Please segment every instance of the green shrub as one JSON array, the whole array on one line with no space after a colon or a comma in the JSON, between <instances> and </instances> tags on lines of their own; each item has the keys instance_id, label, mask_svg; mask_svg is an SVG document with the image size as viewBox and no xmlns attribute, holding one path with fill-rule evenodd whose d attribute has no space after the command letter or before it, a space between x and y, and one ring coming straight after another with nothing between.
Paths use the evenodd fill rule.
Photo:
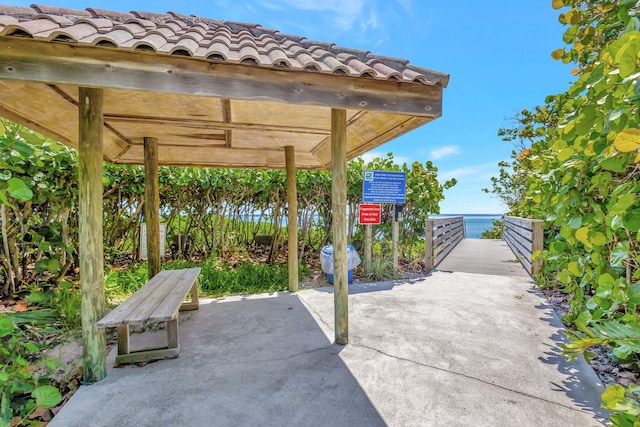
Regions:
<instances>
[{"instance_id":1,"label":"green shrub","mask_svg":"<svg viewBox=\"0 0 640 427\"><path fill-rule=\"evenodd\" d=\"M378 281L391 280L399 278L399 274L394 271L393 259L386 257L377 257L372 259L371 272L362 276L365 281Z\"/></svg>"},{"instance_id":2,"label":"green shrub","mask_svg":"<svg viewBox=\"0 0 640 427\"><path fill-rule=\"evenodd\" d=\"M15 425L28 425L28 417L34 412L37 407L50 408L58 405L62 398L58 389L50 384L50 380L45 377L38 377L32 366L41 349L39 345L32 342L25 335L10 316L3 314L0 318L0 427ZM56 370L56 363L52 360L41 360L47 370L52 371Z\"/></svg>"},{"instance_id":3,"label":"green shrub","mask_svg":"<svg viewBox=\"0 0 640 427\"><path fill-rule=\"evenodd\" d=\"M288 268L286 264L256 264L246 261L235 264L214 259L208 259L200 263L183 260L172 261L164 265L164 269L179 269L197 267L202 269L198 280L200 292L202 296L216 297L224 295L260 293L268 292L283 291L288 289ZM108 300L115 303L122 301L139 289L147 280L148 272L146 267L141 264L136 264L125 270L115 270L107 274L105 281L105 288ZM299 266L299 278L304 277L308 272L304 265Z\"/></svg>"},{"instance_id":4,"label":"green shrub","mask_svg":"<svg viewBox=\"0 0 640 427\"><path fill-rule=\"evenodd\" d=\"M212 259L209 259L199 264L186 261L176 261L167 265L167 269L198 267L202 269L199 279L199 289L203 296L217 297L225 295L258 293L283 291L288 289L288 268L286 264L256 264L245 261L235 264ZM305 277L307 270L302 264L299 268L299 278Z\"/></svg>"},{"instance_id":5,"label":"green shrub","mask_svg":"<svg viewBox=\"0 0 640 427\"><path fill-rule=\"evenodd\" d=\"M481 233L481 239L502 239L503 220L492 220L492 228L486 230Z\"/></svg>"}]
</instances>

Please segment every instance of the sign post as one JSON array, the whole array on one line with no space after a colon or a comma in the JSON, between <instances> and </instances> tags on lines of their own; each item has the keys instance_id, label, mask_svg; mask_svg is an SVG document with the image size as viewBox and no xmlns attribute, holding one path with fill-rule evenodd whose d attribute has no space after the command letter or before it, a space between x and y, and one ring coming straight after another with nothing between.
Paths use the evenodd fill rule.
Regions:
<instances>
[{"instance_id":1,"label":"sign post","mask_svg":"<svg viewBox=\"0 0 640 427\"><path fill-rule=\"evenodd\" d=\"M363 203L391 203L395 205L394 209L392 233L393 262L394 272L398 272L398 249L399 227L399 221L402 221L402 206L406 201L406 172L388 171L365 170L363 182ZM368 255L367 241L365 239L365 271L367 267L367 260L366 256ZM362 206L368 205L361 205L360 215L362 215ZM381 222L378 220L377 225Z\"/></svg>"},{"instance_id":2,"label":"sign post","mask_svg":"<svg viewBox=\"0 0 640 427\"><path fill-rule=\"evenodd\" d=\"M364 250L365 254L364 265L365 273L367 274L371 273L372 267L372 257L373 239L372 224L380 224L381 220L381 204L360 204L359 209L359 223L365 226L365 245Z\"/></svg>"}]
</instances>

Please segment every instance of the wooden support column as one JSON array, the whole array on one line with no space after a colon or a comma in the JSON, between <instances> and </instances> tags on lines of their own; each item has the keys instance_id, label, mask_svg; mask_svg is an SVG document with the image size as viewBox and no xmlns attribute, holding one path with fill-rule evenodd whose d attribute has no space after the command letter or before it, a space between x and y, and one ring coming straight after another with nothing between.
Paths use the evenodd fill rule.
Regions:
<instances>
[{"instance_id":1,"label":"wooden support column","mask_svg":"<svg viewBox=\"0 0 640 427\"><path fill-rule=\"evenodd\" d=\"M332 221L334 268L334 299L335 321L335 334L336 344L348 345L348 284L347 251L346 208L346 125L346 109L332 109L331 116L331 150L332 172Z\"/></svg>"},{"instance_id":2,"label":"wooden support column","mask_svg":"<svg viewBox=\"0 0 640 427\"><path fill-rule=\"evenodd\" d=\"M105 305L104 281L103 228L102 224L103 206L102 166L103 162L103 89L81 88L79 90L79 148L79 253L81 296L82 341L83 349L83 382L90 383L101 381L106 375L106 348L105 329L95 327L97 322L103 317Z\"/></svg>"},{"instance_id":3,"label":"wooden support column","mask_svg":"<svg viewBox=\"0 0 640 427\"><path fill-rule=\"evenodd\" d=\"M544 221L542 220L532 220L532 246L531 250L532 254L538 251L542 251L544 247L544 233L543 229ZM541 271L543 263L543 259L540 255L536 260L532 260L531 265L531 274L535 275Z\"/></svg>"},{"instance_id":4,"label":"wooden support column","mask_svg":"<svg viewBox=\"0 0 640 427\"><path fill-rule=\"evenodd\" d=\"M294 292L298 290L298 248L297 201L296 169L295 164L295 154L293 146L285 146L285 152L287 187L288 215L288 267L289 291Z\"/></svg>"},{"instance_id":5,"label":"wooden support column","mask_svg":"<svg viewBox=\"0 0 640 427\"><path fill-rule=\"evenodd\" d=\"M147 248L149 280L161 271L160 240L159 213L159 182L157 138L145 137L144 142L145 182L145 219L147 231Z\"/></svg>"},{"instance_id":6,"label":"wooden support column","mask_svg":"<svg viewBox=\"0 0 640 427\"><path fill-rule=\"evenodd\" d=\"M434 258L433 235L434 219L426 219L425 228L425 269L427 273L433 270L434 264Z\"/></svg>"}]
</instances>

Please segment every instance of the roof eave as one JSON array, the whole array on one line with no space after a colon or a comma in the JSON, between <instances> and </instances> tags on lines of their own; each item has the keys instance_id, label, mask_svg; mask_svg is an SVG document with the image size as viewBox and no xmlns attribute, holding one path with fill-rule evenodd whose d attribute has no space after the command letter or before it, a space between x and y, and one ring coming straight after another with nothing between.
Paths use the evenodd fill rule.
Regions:
<instances>
[{"instance_id":1,"label":"roof eave","mask_svg":"<svg viewBox=\"0 0 640 427\"><path fill-rule=\"evenodd\" d=\"M135 51L82 45L74 43L45 41L0 35L0 79L21 80L39 82L46 84L70 84L79 86L130 89L208 96L232 99L263 100L360 110L377 111L434 118L442 114L442 86L361 78L315 72L265 68L256 66L215 62L210 60L142 51Z\"/></svg>"}]
</instances>

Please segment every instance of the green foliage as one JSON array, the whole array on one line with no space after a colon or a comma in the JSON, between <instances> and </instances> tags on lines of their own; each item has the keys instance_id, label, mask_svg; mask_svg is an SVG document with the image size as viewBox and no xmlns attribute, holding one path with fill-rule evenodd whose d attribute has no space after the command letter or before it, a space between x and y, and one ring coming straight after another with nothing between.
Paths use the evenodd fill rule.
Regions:
<instances>
[{"instance_id":1,"label":"green foliage","mask_svg":"<svg viewBox=\"0 0 640 427\"><path fill-rule=\"evenodd\" d=\"M199 279L199 289L204 296L217 297L226 295L262 293L269 292L284 291L288 289L288 265L255 264L247 261L242 261L234 265L228 262L217 260L209 259L200 264L184 261L176 261L165 268L181 268L198 267L202 269ZM299 278L304 277L307 273L305 266L299 266Z\"/></svg>"},{"instance_id":2,"label":"green foliage","mask_svg":"<svg viewBox=\"0 0 640 427\"><path fill-rule=\"evenodd\" d=\"M50 408L58 405L62 398L58 389L50 384L46 377L38 377L31 366L40 351L40 346L30 341L10 317L0 314L0 426L19 425L25 425L30 414L34 412L37 407ZM42 360L43 365L50 370L55 369L56 363L51 360Z\"/></svg>"},{"instance_id":3,"label":"green foliage","mask_svg":"<svg viewBox=\"0 0 640 427\"><path fill-rule=\"evenodd\" d=\"M208 259L200 263L183 260L169 262L164 265L164 269L177 269L198 267L202 269L198 280L200 293L204 296L215 297L236 294L247 294L283 291L288 289L288 265L257 264L246 261L239 262L235 264L217 259ZM105 280L105 287L107 299L114 303L119 303L132 294L146 283L148 274L146 267L142 264L135 264L124 270L115 270L108 273ZM307 275L307 268L303 265L299 266L299 278L301 279Z\"/></svg>"},{"instance_id":4,"label":"green foliage","mask_svg":"<svg viewBox=\"0 0 640 427\"><path fill-rule=\"evenodd\" d=\"M636 427L638 424L638 417L640 414L640 386L633 384L626 388L616 383L615 385L608 387L602 395L603 408L604 407L615 413L611 416L611 420L616 426L627 427Z\"/></svg>"},{"instance_id":5,"label":"green foliage","mask_svg":"<svg viewBox=\"0 0 640 427\"><path fill-rule=\"evenodd\" d=\"M587 353L592 346L606 344L618 358L634 361L640 353L640 319L638 315L640 300L640 233L640 185L638 178L640 171L640 24L637 1L633 0L553 0L553 7L564 8L558 20L567 27L562 40L568 45L551 53L554 58L577 65L573 72L577 79L565 93L547 97L543 107L523 111L513 129L500 131L506 139L520 142L522 150L513 156L511 168L494 181L494 193L514 195L511 209L521 215L545 219L546 237L544 256L546 281L556 281L570 296L571 313L565 318L577 327L564 349L569 357ZM603 395L603 405L616 412L611 419L618 425L635 425L638 413L629 399L637 395L637 388L614 386Z\"/></svg>"},{"instance_id":6,"label":"green foliage","mask_svg":"<svg viewBox=\"0 0 640 427\"><path fill-rule=\"evenodd\" d=\"M0 118L0 215L2 223L2 238L3 244L0 248L0 267L5 279L0 295L13 292L21 285L31 280L58 282L72 264L74 247L70 245L70 228L74 227L76 215L69 215L76 207L77 182L75 166L76 158L72 150L25 128ZM25 265L36 260L35 277L29 277Z\"/></svg>"},{"instance_id":7,"label":"green foliage","mask_svg":"<svg viewBox=\"0 0 640 427\"><path fill-rule=\"evenodd\" d=\"M107 273L105 277L105 291L106 299L115 303L120 303L134 293L148 281L148 271L146 263L138 263L130 265L127 269L121 270L114 270Z\"/></svg>"},{"instance_id":8,"label":"green foliage","mask_svg":"<svg viewBox=\"0 0 640 427\"><path fill-rule=\"evenodd\" d=\"M486 230L482 232L480 238L485 239L501 239L502 237L503 221L499 219L494 219L492 222L492 228Z\"/></svg>"},{"instance_id":9,"label":"green foliage","mask_svg":"<svg viewBox=\"0 0 640 427\"><path fill-rule=\"evenodd\" d=\"M77 285L71 282L62 281L59 286L53 290L53 296L51 300L48 304L50 308L54 309L57 315L57 319L60 323L62 327L69 331L74 331L79 329L81 325L81 292Z\"/></svg>"},{"instance_id":10,"label":"green foliage","mask_svg":"<svg viewBox=\"0 0 640 427\"><path fill-rule=\"evenodd\" d=\"M363 280L371 282L378 281L392 280L395 279L400 278L400 274L395 272L394 269L393 260L388 257L377 257L372 259L371 268L371 272L363 276Z\"/></svg>"}]
</instances>

